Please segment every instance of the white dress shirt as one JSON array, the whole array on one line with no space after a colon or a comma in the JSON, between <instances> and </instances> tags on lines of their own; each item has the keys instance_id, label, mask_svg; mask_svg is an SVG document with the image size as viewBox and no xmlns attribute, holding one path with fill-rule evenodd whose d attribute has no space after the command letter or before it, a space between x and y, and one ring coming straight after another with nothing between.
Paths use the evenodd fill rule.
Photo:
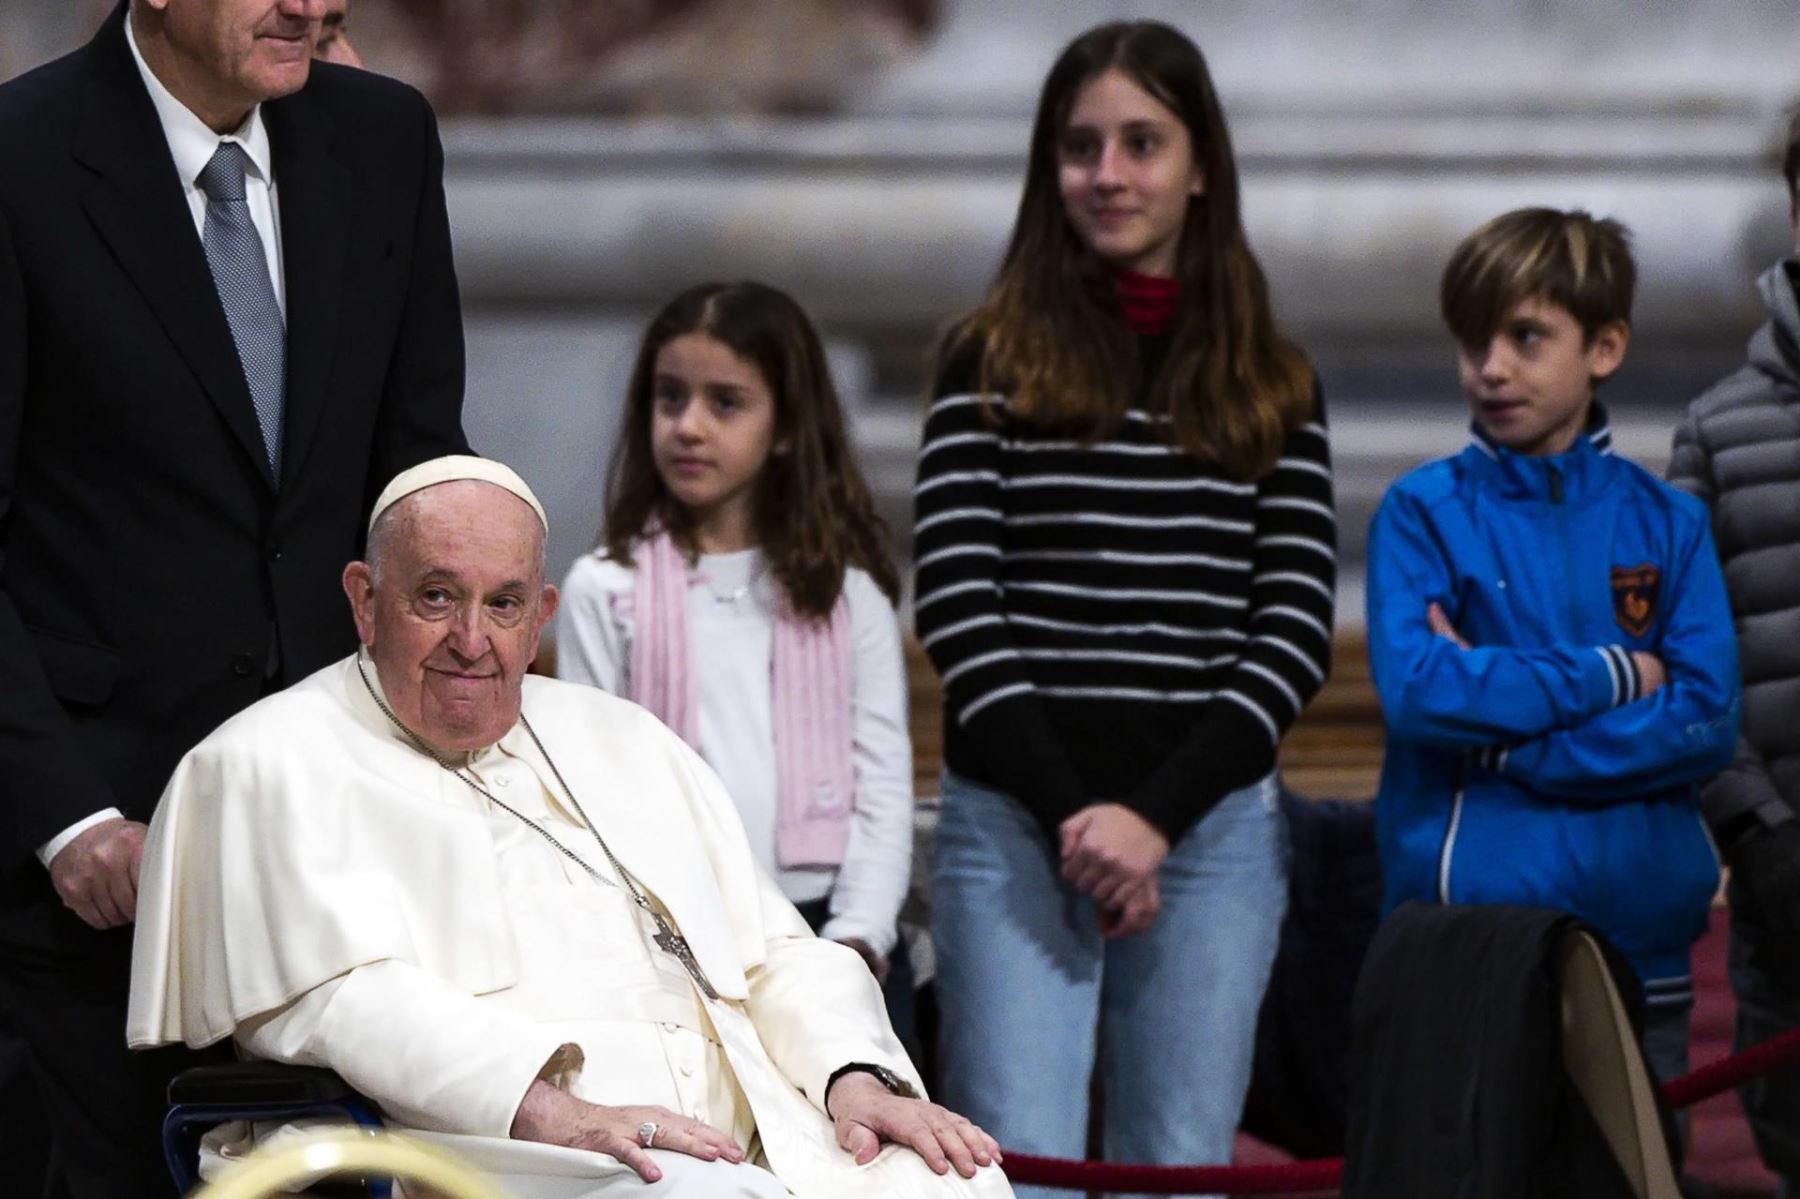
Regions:
<instances>
[{"instance_id":1,"label":"white dress shirt","mask_svg":"<svg viewBox=\"0 0 1800 1199\"><path fill-rule=\"evenodd\" d=\"M140 53L128 19L126 26L128 44L164 131L197 232L203 236L207 198L198 185L198 176L224 141L241 144L251 163L246 173L246 199L254 225L262 241L276 299L285 317L285 281L280 239L278 191L273 171L272 152L259 105L253 108L243 124L231 134L218 135L180 101L156 77Z\"/></svg>"},{"instance_id":2,"label":"white dress shirt","mask_svg":"<svg viewBox=\"0 0 1800 1199\"><path fill-rule=\"evenodd\" d=\"M258 104L235 132L222 136L214 132L164 86L141 56L129 18L125 21L127 43L164 131L198 235L203 238L207 198L196 181L222 142L236 142L244 148L250 164L246 172L246 200L255 226L262 241L276 299L285 319L285 281L279 234L279 207L269 139ZM107 808L73 824L40 847L37 855L45 867L81 833L105 820L123 818L118 808Z\"/></svg>"}]
</instances>

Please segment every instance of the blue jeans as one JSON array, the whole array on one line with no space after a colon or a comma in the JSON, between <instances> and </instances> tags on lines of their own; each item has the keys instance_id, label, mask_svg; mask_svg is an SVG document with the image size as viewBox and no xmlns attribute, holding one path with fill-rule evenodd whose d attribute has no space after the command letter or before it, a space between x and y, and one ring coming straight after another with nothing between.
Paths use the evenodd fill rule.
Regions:
<instances>
[{"instance_id":1,"label":"blue jeans","mask_svg":"<svg viewBox=\"0 0 1800 1199\"><path fill-rule=\"evenodd\" d=\"M1162 911L1144 934L1106 942L1098 935L1095 903L1060 880L1057 852L1025 807L1006 795L946 771L941 783L942 809L932 862L932 917L942 1029L941 1098L994 1135L1005 1149L1075 1159L1086 1157L1090 1083L1097 1050L1102 1064L1106 1160L1163 1164L1226 1164L1250 1077L1258 1010L1274 958L1287 899L1287 840L1274 777L1228 796L1174 845L1160 873ZM1066 1192L1019 1186L1019 1199L1060 1199Z\"/></svg>"},{"instance_id":2,"label":"blue jeans","mask_svg":"<svg viewBox=\"0 0 1800 1199\"><path fill-rule=\"evenodd\" d=\"M1659 1087L1687 1073L1689 1069L1690 1029L1693 1003L1651 1006L1646 1009L1642 1045L1645 1059L1652 1072L1652 1085ZM1690 1110L1679 1109L1674 1112L1677 1136L1680 1141L1684 1160L1689 1146Z\"/></svg>"},{"instance_id":3,"label":"blue jeans","mask_svg":"<svg viewBox=\"0 0 1800 1199\"><path fill-rule=\"evenodd\" d=\"M1643 1042L1644 1055L1659 1084L1664 1084L1688 1072L1692 1003L1673 1005L1660 1005L1646 1008Z\"/></svg>"}]
</instances>

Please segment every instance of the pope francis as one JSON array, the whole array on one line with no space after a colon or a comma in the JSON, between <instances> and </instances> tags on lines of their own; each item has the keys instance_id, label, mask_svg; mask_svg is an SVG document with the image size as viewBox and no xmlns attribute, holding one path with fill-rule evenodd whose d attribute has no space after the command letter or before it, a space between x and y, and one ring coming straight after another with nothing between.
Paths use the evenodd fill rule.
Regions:
<instances>
[{"instance_id":1,"label":"pope francis","mask_svg":"<svg viewBox=\"0 0 1800 1199\"><path fill-rule=\"evenodd\" d=\"M755 863L732 803L706 764L646 711L593 689L524 674L557 601L544 579L544 511L519 476L497 463L456 456L401 474L376 502L366 556L343 573L362 649L233 718L184 758L162 799L143 855L128 1035L133 1046L233 1041L246 1056L330 1067L381 1106L388 1120L463 1153L522 1199L920 1196L1009 1196L994 1141L968 1121L919 1097L919 1080L887 1024L878 987L853 950L816 938ZM220 1133L211 1151L230 1155L232 1133Z\"/></svg>"}]
</instances>

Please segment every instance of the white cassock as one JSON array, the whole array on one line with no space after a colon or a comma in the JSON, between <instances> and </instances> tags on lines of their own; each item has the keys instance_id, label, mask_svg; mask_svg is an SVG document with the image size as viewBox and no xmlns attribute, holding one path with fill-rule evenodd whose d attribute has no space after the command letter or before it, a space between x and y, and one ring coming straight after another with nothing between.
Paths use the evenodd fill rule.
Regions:
<instances>
[{"instance_id":1,"label":"white cassock","mask_svg":"<svg viewBox=\"0 0 1800 1199\"><path fill-rule=\"evenodd\" d=\"M521 724L469 760L465 771L592 866L604 883L413 746L373 702L351 657L237 715L187 755L174 775L153 820L141 870L128 1035L134 1048L182 1041L197 1048L232 1036L247 1056L330 1067L380 1105L389 1121L458 1150L524 1199L599 1199L616 1195L857 1197L1009 1196L1004 1175L990 1166L971 1180L934 1175L913 1152L891 1146L862 1168L838 1147L822 1104L829 1075L851 1061L879 1064L920 1085L887 1021L878 987L854 951L816 938L755 862L731 800L703 761L645 710L592 688L526 677L522 710L571 789L625 868L685 937L719 999L705 999L676 958L653 945L654 924L632 901ZM658 1104L721 1128L774 1173L654 1150L666 1179L651 1187L609 1155L508 1139L522 1095L540 1076L595 1104Z\"/></svg>"}]
</instances>

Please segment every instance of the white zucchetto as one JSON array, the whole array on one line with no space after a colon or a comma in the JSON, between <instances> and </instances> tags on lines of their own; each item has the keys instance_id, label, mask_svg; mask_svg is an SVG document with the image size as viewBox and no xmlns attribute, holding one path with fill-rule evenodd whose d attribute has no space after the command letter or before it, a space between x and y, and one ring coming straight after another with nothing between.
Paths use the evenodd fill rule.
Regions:
<instances>
[{"instance_id":1,"label":"white zucchetto","mask_svg":"<svg viewBox=\"0 0 1800 1199\"><path fill-rule=\"evenodd\" d=\"M427 461L400 473L385 487L374 504L369 520L369 530L385 511L407 496L424 489L444 483L466 480L486 482L500 487L528 503L548 533L548 522L544 508L530 488L515 471L500 462L471 455L448 455Z\"/></svg>"}]
</instances>

